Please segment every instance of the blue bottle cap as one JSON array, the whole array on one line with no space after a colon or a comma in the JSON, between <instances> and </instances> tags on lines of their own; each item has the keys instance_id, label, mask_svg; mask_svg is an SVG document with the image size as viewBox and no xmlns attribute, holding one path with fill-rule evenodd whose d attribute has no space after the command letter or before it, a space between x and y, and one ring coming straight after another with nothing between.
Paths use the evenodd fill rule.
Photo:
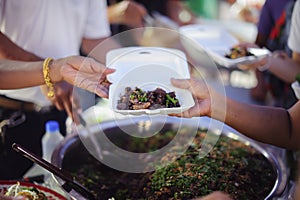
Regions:
<instances>
[{"instance_id":1,"label":"blue bottle cap","mask_svg":"<svg viewBox=\"0 0 300 200\"><path fill-rule=\"evenodd\" d=\"M46 132L52 132L59 131L59 125L57 121L48 121L46 124Z\"/></svg>"}]
</instances>

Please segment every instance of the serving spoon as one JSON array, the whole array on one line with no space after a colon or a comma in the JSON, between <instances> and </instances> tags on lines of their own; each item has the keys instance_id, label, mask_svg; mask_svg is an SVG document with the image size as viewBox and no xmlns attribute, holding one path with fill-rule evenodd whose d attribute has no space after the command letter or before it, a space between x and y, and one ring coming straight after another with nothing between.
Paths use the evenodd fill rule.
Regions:
<instances>
[{"instance_id":1,"label":"serving spoon","mask_svg":"<svg viewBox=\"0 0 300 200\"><path fill-rule=\"evenodd\" d=\"M49 162L38 156L33 153L24 147L16 143L15 143L11 146L14 150L30 160L39 165L47 170L60 178L66 182L61 186L69 193L73 190L74 190L81 195L89 200L96 200L96 198L94 194L93 194L86 188L75 180L75 177L74 177L68 172L64 170L57 167Z\"/></svg>"}]
</instances>

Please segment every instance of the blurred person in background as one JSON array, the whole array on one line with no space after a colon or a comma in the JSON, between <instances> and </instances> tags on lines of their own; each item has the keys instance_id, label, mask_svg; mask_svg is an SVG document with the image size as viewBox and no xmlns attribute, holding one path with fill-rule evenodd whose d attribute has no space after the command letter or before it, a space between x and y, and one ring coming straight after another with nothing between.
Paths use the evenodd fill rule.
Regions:
<instances>
[{"instance_id":1,"label":"blurred person in background","mask_svg":"<svg viewBox=\"0 0 300 200\"><path fill-rule=\"evenodd\" d=\"M145 25L143 20L145 15L149 14L148 13L146 9L143 5L138 3L134 1L130 1L126 0L118 2L112 0L108 0L108 6L107 10L109 23L113 26L114 25L125 25L131 28L141 28Z\"/></svg>"},{"instance_id":2,"label":"blurred person in background","mask_svg":"<svg viewBox=\"0 0 300 200\"><path fill-rule=\"evenodd\" d=\"M162 12L162 14L167 16L168 17L180 26L192 24L197 22L197 17L186 4L185 0L168 0L166 4L166 8L165 12Z\"/></svg>"},{"instance_id":3,"label":"blurred person in background","mask_svg":"<svg viewBox=\"0 0 300 200\"><path fill-rule=\"evenodd\" d=\"M112 35L116 35L122 32L132 29L139 28L143 28L144 26L144 17L149 14L148 13L145 7L141 4L134 1L124 0L120 1L112 0L107 0L108 7L107 8L107 13L111 31ZM132 46L133 44L137 45L136 37L138 36L126 33L126 38L120 38L119 40L119 35L115 37L122 46Z\"/></svg>"},{"instance_id":4,"label":"blurred person in background","mask_svg":"<svg viewBox=\"0 0 300 200\"><path fill-rule=\"evenodd\" d=\"M155 13L159 13L159 14L169 18L179 26L190 24L196 21L196 17L185 4L185 1L177 0L165 0L167 1L153 0L150 1L146 0L107 0L108 6L108 17L111 24L117 25L121 26L117 30L116 26L113 30L113 34L116 34L132 28L140 28L144 27L145 23L144 17L147 15L153 16Z\"/></svg>"},{"instance_id":5,"label":"blurred person in background","mask_svg":"<svg viewBox=\"0 0 300 200\"><path fill-rule=\"evenodd\" d=\"M217 19L219 16L219 12L218 14L219 8L219 4L221 3L217 0L187 0L186 3L186 4L191 11L200 18L211 19ZM227 14L229 13L227 9ZM222 3L224 2L222 1L221 1ZM227 1L226 2L227 4Z\"/></svg>"},{"instance_id":6,"label":"blurred person in background","mask_svg":"<svg viewBox=\"0 0 300 200\"><path fill-rule=\"evenodd\" d=\"M0 0L0 59L6 59L24 61L41 61L48 57L56 59L67 56L80 54L80 50L100 61L104 62L105 52L104 48L99 51L91 51L111 34L106 12L107 6L105 0L98 0L78 1L70 0L62 1L58 0L50 1L41 1L31 0L27 1L9 0ZM11 145L15 142L25 146L38 155L42 155L41 139L45 131L44 126L45 122L51 119L59 122L61 131L65 135L65 123L68 115L72 118L72 103L75 101L73 93L73 86L65 82L61 82L54 85L54 95L47 95L49 88L45 86L39 87L31 87L15 90L0 90L0 121L10 120L11 116L20 115L18 123L12 124L6 124L2 127L0 148L0 179L11 179L20 178L31 167L32 162L12 150Z\"/></svg>"},{"instance_id":7,"label":"blurred person in background","mask_svg":"<svg viewBox=\"0 0 300 200\"><path fill-rule=\"evenodd\" d=\"M265 47L272 51L280 50L284 50L291 57L291 51L288 46L287 43L290 28L290 24L293 7L295 0L266 0L266 1L262 8L258 25L258 31L255 43L260 47ZM254 100L265 102L267 93L270 89L272 96L276 99L275 105L280 106L288 106L286 101L286 95L292 92L283 81L279 79L275 76L267 72L262 72L258 70L255 70L258 82L256 87L251 90L251 95Z\"/></svg>"},{"instance_id":8,"label":"blurred person in background","mask_svg":"<svg viewBox=\"0 0 300 200\"><path fill-rule=\"evenodd\" d=\"M147 10L150 15L152 15L158 12L160 14L167 17L173 21L179 26L190 24L194 22L196 18L195 17L195 16L191 11L186 5L184 0L164 0L166 1L156 0L149 1L147 0L134 0L137 2L143 5Z\"/></svg>"},{"instance_id":9,"label":"blurred person in background","mask_svg":"<svg viewBox=\"0 0 300 200\"><path fill-rule=\"evenodd\" d=\"M291 51L291 56L285 51L274 51L273 53L258 61L247 65L240 65L241 68L246 69L252 69L267 70L275 76L283 81L288 87L291 93L288 97L285 106L279 106L277 107L290 108L292 105L299 104L299 100L297 100L294 93L292 89L290 89L290 84L296 80L296 76L300 73L300 14L300 2L296 1L293 6L293 10L291 19L290 30L287 41L283 41L284 47L288 46ZM295 164L299 154L298 150L288 150L287 153L288 165L291 171L291 179L295 178L296 168ZM285 88L279 87L273 87L274 91L279 93L283 93ZM250 44L245 44L246 47L257 47L256 45Z\"/></svg>"},{"instance_id":10,"label":"blurred person in background","mask_svg":"<svg viewBox=\"0 0 300 200\"><path fill-rule=\"evenodd\" d=\"M250 1L228 0L186 0L186 4L192 12L200 18L218 20L238 20L243 21L248 23L252 23L256 24L258 20L258 15L260 11L261 7L260 5L260 1L256 1L256 4Z\"/></svg>"}]
</instances>

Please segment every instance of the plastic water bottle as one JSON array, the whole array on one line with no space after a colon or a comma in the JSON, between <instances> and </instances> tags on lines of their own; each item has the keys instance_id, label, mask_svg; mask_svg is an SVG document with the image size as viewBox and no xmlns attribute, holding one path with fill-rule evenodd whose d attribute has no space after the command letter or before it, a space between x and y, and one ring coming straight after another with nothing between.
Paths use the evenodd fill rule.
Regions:
<instances>
[{"instance_id":1,"label":"plastic water bottle","mask_svg":"<svg viewBox=\"0 0 300 200\"><path fill-rule=\"evenodd\" d=\"M42 139L42 143L43 159L44 159L50 162L53 151L56 147L60 141L62 141L64 137L61 134L59 129L59 125L57 121L47 121L45 127L46 131ZM44 175L45 176L45 180L49 174L47 170L40 166L34 163L34 165L28 170L24 176L25 177L31 177L40 175Z\"/></svg>"},{"instance_id":2,"label":"plastic water bottle","mask_svg":"<svg viewBox=\"0 0 300 200\"><path fill-rule=\"evenodd\" d=\"M48 160L46 161L51 162L51 157L54 150L57 146L64 138L60 132L59 127L59 125L57 121L48 121L45 126L46 130L46 131L42 139L42 143L43 159Z\"/></svg>"}]
</instances>

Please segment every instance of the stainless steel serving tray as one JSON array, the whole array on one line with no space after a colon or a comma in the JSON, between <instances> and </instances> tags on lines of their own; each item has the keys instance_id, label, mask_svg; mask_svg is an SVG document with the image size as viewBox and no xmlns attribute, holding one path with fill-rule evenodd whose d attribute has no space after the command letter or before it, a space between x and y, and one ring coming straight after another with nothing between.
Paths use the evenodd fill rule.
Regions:
<instances>
[{"instance_id":1,"label":"stainless steel serving tray","mask_svg":"<svg viewBox=\"0 0 300 200\"><path fill-rule=\"evenodd\" d=\"M276 155L265 146L241 134L234 129L215 120L206 117L202 117L195 119L185 119L173 117L159 116L153 117L136 117L128 119L122 119L103 122L99 124L90 125L90 130L96 130L100 127L103 132L116 133L121 131L123 127L130 127L133 131L135 130L140 132L145 129L149 130L149 127L161 127L169 129L180 126L195 127L193 128L207 129L212 133L221 134L230 138L241 141L246 145L250 145L267 158L273 167L277 177L272 190L265 199L271 199L280 196L284 190L287 184L287 177L288 175L286 167L281 158ZM57 166L64 169L81 162L81 159L86 157L87 152L79 137L78 132L69 135L59 144L52 155L51 162ZM61 186L62 182L57 178L58 182ZM142 126L146 124L148 126Z\"/></svg>"}]
</instances>

